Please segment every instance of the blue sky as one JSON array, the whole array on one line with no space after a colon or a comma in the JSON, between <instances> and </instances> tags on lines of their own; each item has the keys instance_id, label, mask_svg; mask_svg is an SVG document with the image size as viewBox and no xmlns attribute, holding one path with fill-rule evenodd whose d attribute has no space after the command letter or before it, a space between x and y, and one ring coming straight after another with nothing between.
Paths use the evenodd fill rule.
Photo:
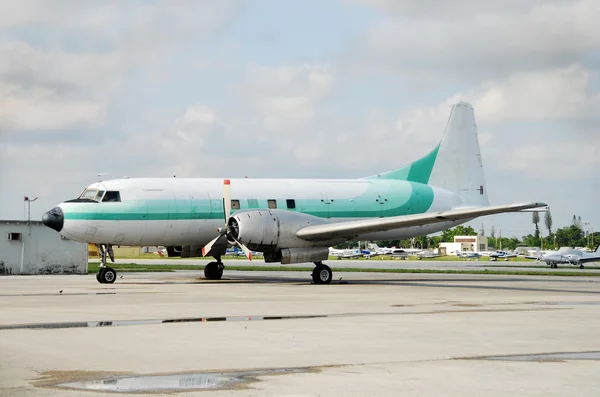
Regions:
<instances>
[{"instance_id":1,"label":"blue sky","mask_svg":"<svg viewBox=\"0 0 600 397\"><path fill-rule=\"evenodd\" d=\"M24 212L23 195L40 196L32 206L32 216L38 219L49 208L76 195L102 171L110 177L145 176L234 177L359 177L398 167L427 153L439 141L452 104L460 99L472 103L475 109L491 203L538 200L550 203L556 226L567 225L575 213L600 230L600 219L594 202L600 193L600 77L600 38L593 15L598 15L600 5L595 0L567 1L509 0L498 4L475 1L358 0L174 2L164 1L99 2L66 0L49 3L44 1L0 2L0 142L4 150L0 160L0 219L21 219ZM472 224L503 229L503 235L522 235L533 230L528 214L510 214L484 218Z\"/></svg>"}]
</instances>

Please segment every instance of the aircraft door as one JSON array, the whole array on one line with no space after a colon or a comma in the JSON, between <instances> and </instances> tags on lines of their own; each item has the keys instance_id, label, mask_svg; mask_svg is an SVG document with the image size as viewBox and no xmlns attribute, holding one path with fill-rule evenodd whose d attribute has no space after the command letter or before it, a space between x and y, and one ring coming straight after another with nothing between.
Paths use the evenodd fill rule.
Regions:
<instances>
[{"instance_id":1,"label":"aircraft door","mask_svg":"<svg viewBox=\"0 0 600 397\"><path fill-rule=\"evenodd\" d=\"M211 212L211 219L220 219L224 221L224 217L223 198L221 197L214 197L209 195L210 206ZM232 214L234 212L233 208L232 210Z\"/></svg>"},{"instance_id":2,"label":"aircraft door","mask_svg":"<svg viewBox=\"0 0 600 397\"><path fill-rule=\"evenodd\" d=\"M143 198L145 203L146 217L147 221L145 225L141 225L144 231L141 245L162 245L166 235L167 229L171 221L171 213L175 211L173 207L173 196L168 194L164 189L143 189Z\"/></svg>"}]
</instances>

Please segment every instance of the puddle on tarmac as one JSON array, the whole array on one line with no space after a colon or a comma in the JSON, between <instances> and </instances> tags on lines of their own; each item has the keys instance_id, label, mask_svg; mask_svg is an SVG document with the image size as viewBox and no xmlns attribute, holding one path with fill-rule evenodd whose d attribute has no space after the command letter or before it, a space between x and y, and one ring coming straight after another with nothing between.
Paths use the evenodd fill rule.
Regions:
<instances>
[{"instance_id":1,"label":"puddle on tarmac","mask_svg":"<svg viewBox=\"0 0 600 397\"><path fill-rule=\"evenodd\" d=\"M472 313L482 312L487 313L498 312L541 311L560 310L553 308L497 309L474 308L476 309L430 310L432 311L396 312L350 313L302 315L264 316L238 316L216 317L199 317L167 319L126 320L106 321L81 321L54 323L44 323L0 325L0 331L5 330L28 329L47 329L80 328L110 327L117 326L144 325L203 322L222 322L259 321L310 319L377 316L386 315L429 315L442 314L463 313L467 312Z\"/></svg>"},{"instance_id":2,"label":"puddle on tarmac","mask_svg":"<svg viewBox=\"0 0 600 397\"><path fill-rule=\"evenodd\" d=\"M499 356L477 357L471 359L484 360L513 361L552 361L575 360L600 360L600 351L589 351L587 352L575 352L553 353L534 354L526 355L511 355Z\"/></svg>"},{"instance_id":3,"label":"puddle on tarmac","mask_svg":"<svg viewBox=\"0 0 600 397\"><path fill-rule=\"evenodd\" d=\"M195 373L162 375L132 376L118 376L105 379L73 381L53 385L56 387L73 389L123 393L134 392L170 392L209 389L207 390L229 389L241 386L248 383L257 381L259 376L309 372L313 370L306 368L288 368L284 369L270 369L249 371L233 372Z\"/></svg>"}]
</instances>

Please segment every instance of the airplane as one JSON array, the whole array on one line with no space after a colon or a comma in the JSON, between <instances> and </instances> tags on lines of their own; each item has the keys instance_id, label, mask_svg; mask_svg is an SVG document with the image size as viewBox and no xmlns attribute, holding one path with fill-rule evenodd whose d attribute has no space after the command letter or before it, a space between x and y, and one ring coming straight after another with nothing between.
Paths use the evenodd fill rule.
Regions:
<instances>
[{"instance_id":1,"label":"airplane","mask_svg":"<svg viewBox=\"0 0 600 397\"><path fill-rule=\"evenodd\" d=\"M416 255L419 260L423 259L424 258L435 258L443 256L445 256L439 253L434 253L433 251L423 250L424 251L417 252Z\"/></svg>"},{"instance_id":2,"label":"airplane","mask_svg":"<svg viewBox=\"0 0 600 397\"><path fill-rule=\"evenodd\" d=\"M358 249L337 249L329 247L329 256L337 257L337 259L347 258L348 259L362 257L363 253Z\"/></svg>"},{"instance_id":3,"label":"airplane","mask_svg":"<svg viewBox=\"0 0 600 397\"><path fill-rule=\"evenodd\" d=\"M478 252L466 252L456 251L456 256L464 258L467 258L468 260L472 259L479 260L479 259L481 256L482 255Z\"/></svg>"},{"instance_id":4,"label":"airplane","mask_svg":"<svg viewBox=\"0 0 600 397\"><path fill-rule=\"evenodd\" d=\"M490 260L491 261L495 261L499 258L504 258L505 261L508 261L508 259L514 257L518 257L517 250L516 250L511 253L510 253L506 251L499 250L497 251L489 254Z\"/></svg>"},{"instance_id":5,"label":"airplane","mask_svg":"<svg viewBox=\"0 0 600 397\"><path fill-rule=\"evenodd\" d=\"M404 248L390 247L392 248L384 247L379 247L374 243L369 245L373 251L375 255L388 255L392 256L405 258L409 255L417 255L424 250L418 249L408 248Z\"/></svg>"},{"instance_id":6,"label":"airplane","mask_svg":"<svg viewBox=\"0 0 600 397\"><path fill-rule=\"evenodd\" d=\"M99 283L114 283L117 271L107 265L107 256L114 262L113 245L148 246L162 245L173 253L189 246L190 256L215 258L204 269L205 279L217 280L222 278L224 266L221 260L229 245L239 247L251 261L253 251L263 252L265 262L287 264L312 262L315 266L311 276L314 284L329 284L333 274L330 267L323 263L329 256L329 247L348 241L372 241L410 238L439 232L482 216L515 212L547 206L539 202L526 202L490 206L477 134L474 111L469 103L459 102L453 105L440 143L422 158L396 169L357 179L301 179L141 178L127 178L99 181L86 187L78 198L64 201L44 214L41 222L70 240L97 244L101 257L100 269L96 277Z\"/></svg>"},{"instance_id":7,"label":"airplane","mask_svg":"<svg viewBox=\"0 0 600 397\"><path fill-rule=\"evenodd\" d=\"M593 253L590 253L582 250L566 247L562 247L556 251L547 251L537 256L526 256L527 259L534 259L537 261L543 261L552 268L557 268L559 263L569 264L575 266L579 265L580 269L584 269L584 264L590 262L596 262L600 261L600 244Z\"/></svg>"}]
</instances>

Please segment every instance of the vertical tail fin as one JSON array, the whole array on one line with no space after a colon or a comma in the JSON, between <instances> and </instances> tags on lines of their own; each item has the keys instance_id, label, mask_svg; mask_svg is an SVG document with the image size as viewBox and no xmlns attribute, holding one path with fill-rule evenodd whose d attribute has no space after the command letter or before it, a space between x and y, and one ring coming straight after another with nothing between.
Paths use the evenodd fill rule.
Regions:
<instances>
[{"instance_id":1,"label":"vertical tail fin","mask_svg":"<svg viewBox=\"0 0 600 397\"><path fill-rule=\"evenodd\" d=\"M485 206L489 205L488 197L475 120L473 107L465 102L458 102L453 106L440 144L432 151L420 159L403 167L373 176L368 178L377 178L403 180L432 185L461 195L464 199L464 204L471 206Z\"/></svg>"},{"instance_id":2,"label":"vertical tail fin","mask_svg":"<svg viewBox=\"0 0 600 397\"><path fill-rule=\"evenodd\" d=\"M473 107L469 103L459 102L453 106L446 127L428 183L431 185L443 188L461 195L466 205L489 206L485 179Z\"/></svg>"}]
</instances>

